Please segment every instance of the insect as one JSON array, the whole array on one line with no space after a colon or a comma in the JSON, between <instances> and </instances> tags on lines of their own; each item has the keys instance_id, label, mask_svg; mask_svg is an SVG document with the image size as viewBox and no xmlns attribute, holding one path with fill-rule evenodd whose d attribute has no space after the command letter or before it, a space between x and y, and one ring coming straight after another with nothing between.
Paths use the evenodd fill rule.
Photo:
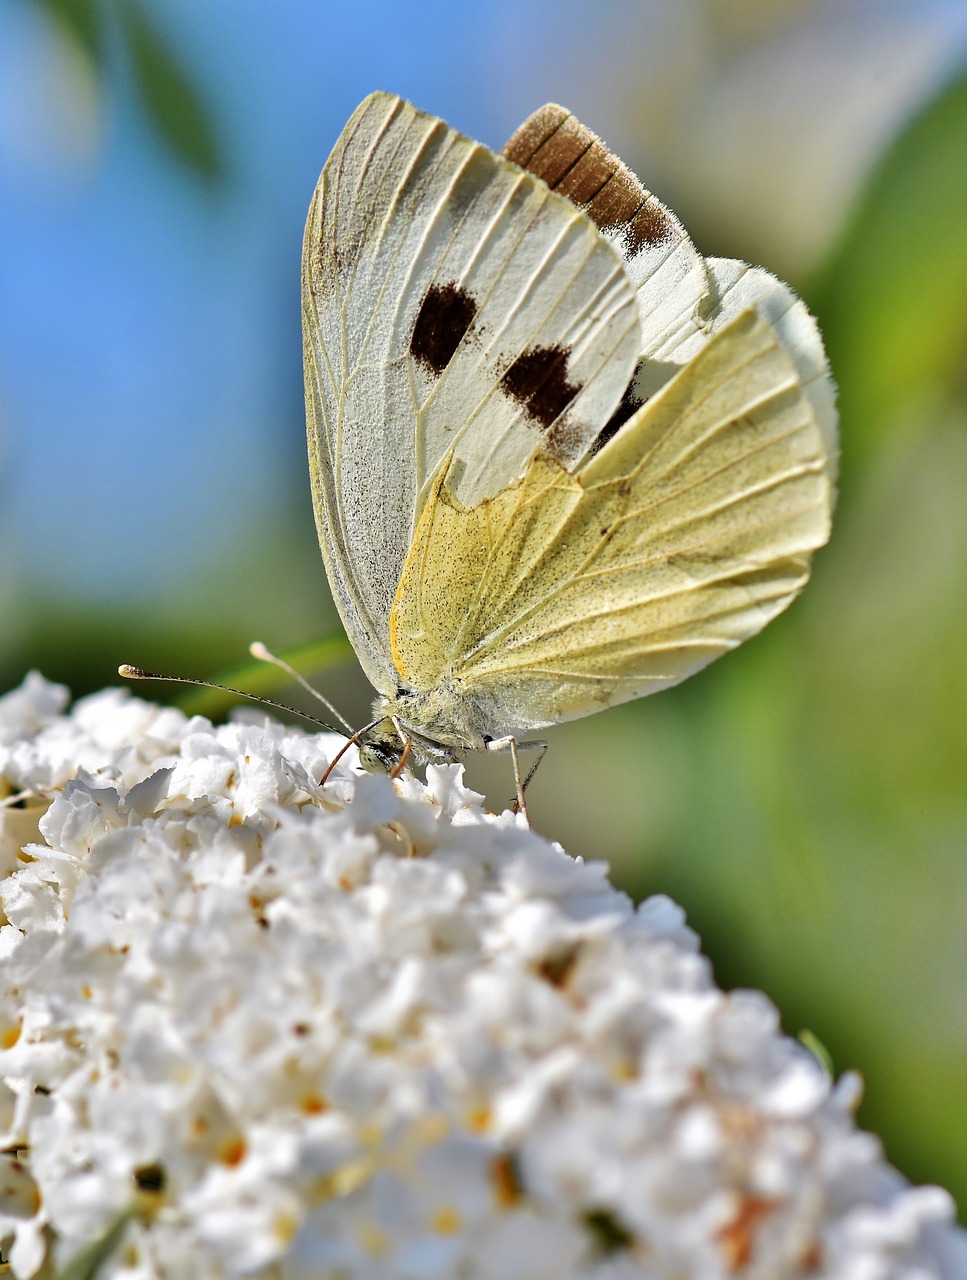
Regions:
<instances>
[{"instance_id":1,"label":"insect","mask_svg":"<svg viewBox=\"0 0 967 1280\"><path fill-rule=\"evenodd\" d=\"M376 692L373 723L360 737L360 759L370 768L459 758L470 749L509 749L521 808L526 802L517 749L536 730L674 685L757 632L791 602L808 579L810 557L829 537L837 455L835 394L817 325L790 289L764 270L699 254L676 217L595 136L562 107L546 105L525 121L498 155L395 96L380 92L366 98L344 128L319 178L305 228L302 293L308 442L315 519L331 588L348 635Z\"/></svg>"}]
</instances>

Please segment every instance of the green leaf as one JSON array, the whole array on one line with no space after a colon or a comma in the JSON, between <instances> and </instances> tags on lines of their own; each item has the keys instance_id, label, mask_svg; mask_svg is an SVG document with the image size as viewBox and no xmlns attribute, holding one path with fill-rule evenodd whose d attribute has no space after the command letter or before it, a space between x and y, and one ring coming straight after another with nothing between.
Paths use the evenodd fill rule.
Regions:
<instances>
[{"instance_id":1,"label":"green leaf","mask_svg":"<svg viewBox=\"0 0 967 1280\"><path fill-rule=\"evenodd\" d=\"M121 0L117 9L144 109L158 132L172 152L204 178L217 182L224 178L224 164L209 112L198 90L143 6L136 0Z\"/></svg>"},{"instance_id":2,"label":"green leaf","mask_svg":"<svg viewBox=\"0 0 967 1280\"><path fill-rule=\"evenodd\" d=\"M36 0L40 7L46 11L60 28L72 38L88 57L95 67L101 64L102 46L98 9L96 0Z\"/></svg>"},{"instance_id":3,"label":"green leaf","mask_svg":"<svg viewBox=\"0 0 967 1280\"><path fill-rule=\"evenodd\" d=\"M845 461L861 458L877 450L886 432L914 428L921 417L919 407L946 398L962 373L967 334L967 253L965 247L967 196L967 75L960 75L919 113L888 149L877 166L811 296L821 322L835 376L840 383Z\"/></svg>"},{"instance_id":4,"label":"green leaf","mask_svg":"<svg viewBox=\"0 0 967 1280\"><path fill-rule=\"evenodd\" d=\"M822 1041L810 1029L802 1029L797 1036L798 1040L817 1060L831 1079L835 1074L833 1060L829 1051Z\"/></svg>"}]
</instances>

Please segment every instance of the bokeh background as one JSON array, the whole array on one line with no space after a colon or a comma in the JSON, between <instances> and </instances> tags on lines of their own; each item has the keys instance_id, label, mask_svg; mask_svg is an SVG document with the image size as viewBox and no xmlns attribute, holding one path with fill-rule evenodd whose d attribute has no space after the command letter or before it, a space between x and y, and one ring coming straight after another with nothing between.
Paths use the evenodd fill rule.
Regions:
<instances>
[{"instance_id":1,"label":"bokeh background","mask_svg":"<svg viewBox=\"0 0 967 1280\"><path fill-rule=\"evenodd\" d=\"M858 1067L868 1082L861 1116L909 1178L946 1184L967 1210L967 66L967 6L960 0L522 0L397 5L390 0L0 0L0 688L9 688L33 665L81 693L113 682L118 661L207 676L238 663L255 637L285 651L335 626L313 528L304 455L298 286L301 228L315 178L346 117L371 88L395 90L495 148L542 101L562 100L615 148L681 216L704 252L746 257L792 281L820 317L841 392L843 465L837 528L803 598L762 636L677 690L551 731L551 751L531 791L535 824L576 854L606 858L632 895L668 891L685 906L724 984L761 987L775 998L789 1032L811 1029L839 1069ZM352 662L319 672L317 681L355 723L365 718L369 693ZM469 775L499 804L511 788L494 760Z\"/></svg>"}]
</instances>

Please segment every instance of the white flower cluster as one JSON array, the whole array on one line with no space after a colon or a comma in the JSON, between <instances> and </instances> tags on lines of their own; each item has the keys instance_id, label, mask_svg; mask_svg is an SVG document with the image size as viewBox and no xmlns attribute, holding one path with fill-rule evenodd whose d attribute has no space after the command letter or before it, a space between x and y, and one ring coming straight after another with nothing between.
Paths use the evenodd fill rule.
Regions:
<instances>
[{"instance_id":1,"label":"white flower cluster","mask_svg":"<svg viewBox=\"0 0 967 1280\"><path fill-rule=\"evenodd\" d=\"M965 1280L967 1247L944 1191L909 1188L852 1120L858 1085L848 1076L834 1088L814 1057L779 1033L775 1009L758 993L719 991L678 906L658 896L636 908L607 882L605 866L574 861L509 815L488 815L455 767L429 768L427 784L338 770L324 789L317 783L338 740L263 722L215 727L108 689L65 712L66 692L34 676L0 703L0 971L0 1251L16 1277L46 1276L122 1222L97 1274L128 1279L258 1276L292 1280L730 1279Z\"/></svg>"}]
</instances>

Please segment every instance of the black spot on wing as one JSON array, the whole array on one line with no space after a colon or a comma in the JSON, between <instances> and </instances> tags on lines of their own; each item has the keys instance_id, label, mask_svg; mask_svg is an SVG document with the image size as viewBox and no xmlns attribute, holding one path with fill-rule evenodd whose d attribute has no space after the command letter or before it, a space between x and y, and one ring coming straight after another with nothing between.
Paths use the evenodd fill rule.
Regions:
<instances>
[{"instance_id":1,"label":"black spot on wing","mask_svg":"<svg viewBox=\"0 0 967 1280\"><path fill-rule=\"evenodd\" d=\"M623 233L628 252L631 257L645 246L657 246L670 243L676 239L680 229L676 219L661 203L656 197L649 195L627 222Z\"/></svg>"},{"instance_id":2,"label":"black spot on wing","mask_svg":"<svg viewBox=\"0 0 967 1280\"><path fill-rule=\"evenodd\" d=\"M477 312L477 303L470 294L454 282L441 285L435 284L429 288L418 313L410 343L410 351L414 358L432 373L438 375L446 368L473 322Z\"/></svg>"},{"instance_id":3,"label":"black spot on wing","mask_svg":"<svg viewBox=\"0 0 967 1280\"><path fill-rule=\"evenodd\" d=\"M582 389L568 380L568 349L557 346L532 348L523 352L506 371L502 379L502 386L505 392L545 429L549 429Z\"/></svg>"}]
</instances>

